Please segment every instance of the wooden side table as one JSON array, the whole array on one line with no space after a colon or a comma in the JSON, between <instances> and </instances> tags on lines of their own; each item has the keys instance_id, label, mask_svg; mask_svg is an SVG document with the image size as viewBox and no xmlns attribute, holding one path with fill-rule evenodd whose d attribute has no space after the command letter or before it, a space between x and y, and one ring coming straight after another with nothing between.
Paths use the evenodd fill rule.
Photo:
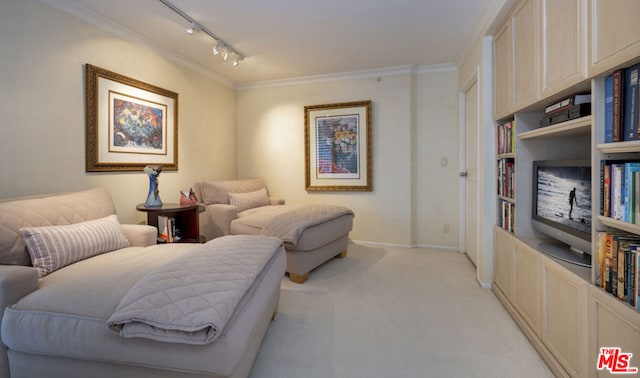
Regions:
<instances>
[{"instance_id":1,"label":"wooden side table","mask_svg":"<svg viewBox=\"0 0 640 378\"><path fill-rule=\"evenodd\" d=\"M158 228L158 216L164 216L174 218L176 230L179 230L180 240L177 242L186 243L194 243L205 242L204 237L199 234L199 213L205 210L204 206L200 204L184 206L174 203L166 203L159 207L153 207L147 208L143 203L136 206L136 210L147 213L147 224Z\"/></svg>"}]
</instances>

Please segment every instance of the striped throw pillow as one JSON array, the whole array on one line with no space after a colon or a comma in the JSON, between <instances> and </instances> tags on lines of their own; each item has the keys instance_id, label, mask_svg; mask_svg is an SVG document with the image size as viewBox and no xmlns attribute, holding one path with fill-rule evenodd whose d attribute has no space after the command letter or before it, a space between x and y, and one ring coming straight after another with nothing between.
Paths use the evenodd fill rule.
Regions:
<instances>
[{"instance_id":1,"label":"striped throw pillow","mask_svg":"<svg viewBox=\"0 0 640 378\"><path fill-rule=\"evenodd\" d=\"M268 205L270 204L266 189L262 187L262 189L255 191L244 193L228 193L230 204L238 207L238 212L257 207Z\"/></svg>"},{"instance_id":2,"label":"striped throw pillow","mask_svg":"<svg viewBox=\"0 0 640 378\"><path fill-rule=\"evenodd\" d=\"M68 225L33 227L23 227L19 229L31 258L33 266L38 270L39 276L43 277L52 272L63 267L93 256L130 246L115 215L111 215L104 218Z\"/></svg>"}]
</instances>

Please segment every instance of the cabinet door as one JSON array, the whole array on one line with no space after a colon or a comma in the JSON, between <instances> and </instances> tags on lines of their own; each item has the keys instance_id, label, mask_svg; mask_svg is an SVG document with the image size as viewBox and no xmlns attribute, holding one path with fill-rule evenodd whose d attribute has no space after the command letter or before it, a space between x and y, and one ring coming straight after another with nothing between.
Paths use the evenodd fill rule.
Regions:
<instances>
[{"instance_id":1,"label":"cabinet door","mask_svg":"<svg viewBox=\"0 0 640 378\"><path fill-rule=\"evenodd\" d=\"M536 0L525 0L515 9L511 17L513 33L513 81L512 85L513 101L513 110L519 110L526 106L533 104L539 98L539 63L538 56L539 46L538 29L536 25Z\"/></svg>"},{"instance_id":2,"label":"cabinet door","mask_svg":"<svg viewBox=\"0 0 640 378\"><path fill-rule=\"evenodd\" d=\"M512 81L512 45L511 26L510 22L507 22L494 37L493 45L494 77L494 119L500 119L506 117L511 111L510 106L512 102L511 93Z\"/></svg>"},{"instance_id":3,"label":"cabinet door","mask_svg":"<svg viewBox=\"0 0 640 378\"><path fill-rule=\"evenodd\" d=\"M590 20L589 42L590 52L589 58L590 64L589 76L594 76L621 65L640 56L640 9L640 1L636 0L590 0L589 16Z\"/></svg>"},{"instance_id":4,"label":"cabinet door","mask_svg":"<svg viewBox=\"0 0 640 378\"><path fill-rule=\"evenodd\" d=\"M518 240L515 249L515 277L514 306L536 334L540 334L541 302L541 273L540 252Z\"/></svg>"},{"instance_id":5,"label":"cabinet door","mask_svg":"<svg viewBox=\"0 0 640 378\"><path fill-rule=\"evenodd\" d=\"M586 362L586 349L587 336L585 331L587 320L586 307L588 286L587 282L576 276L554 262L545 257L542 260L543 272L543 316L541 338L543 342L567 372L572 376L584 376L584 366Z\"/></svg>"},{"instance_id":6,"label":"cabinet door","mask_svg":"<svg viewBox=\"0 0 640 378\"><path fill-rule=\"evenodd\" d=\"M622 353L633 353L630 362L630 367L636 367L640 369L640 318L635 310L626 304L599 288L592 286L589 291L589 372L589 376L610 376L609 371L605 369L598 372L597 367L599 351L601 347L618 347Z\"/></svg>"},{"instance_id":7,"label":"cabinet door","mask_svg":"<svg viewBox=\"0 0 640 378\"><path fill-rule=\"evenodd\" d=\"M514 279L515 267L514 269L515 248L516 238L506 231L496 226L494 231L495 253L494 277L495 283L508 300L513 303L514 293Z\"/></svg>"},{"instance_id":8,"label":"cabinet door","mask_svg":"<svg viewBox=\"0 0 640 378\"><path fill-rule=\"evenodd\" d=\"M541 53L542 57L541 88L541 97L547 97L586 80L586 45L585 41L586 23L586 0L566 0L562 1L552 0L540 0L541 23L542 27Z\"/></svg>"}]
</instances>

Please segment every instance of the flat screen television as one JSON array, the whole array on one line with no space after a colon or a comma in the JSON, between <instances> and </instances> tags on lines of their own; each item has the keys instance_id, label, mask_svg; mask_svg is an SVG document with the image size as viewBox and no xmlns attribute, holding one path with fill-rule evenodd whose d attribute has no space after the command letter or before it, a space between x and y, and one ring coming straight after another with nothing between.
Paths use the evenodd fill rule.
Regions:
<instances>
[{"instance_id":1,"label":"flat screen television","mask_svg":"<svg viewBox=\"0 0 640 378\"><path fill-rule=\"evenodd\" d=\"M591 267L591 233L592 224L591 201L591 173L590 160L548 160L533 162L532 220L534 229L550 237L553 241L543 241L537 246L541 251L557 258L577 265Z\"/></svg>"}]
</instances>

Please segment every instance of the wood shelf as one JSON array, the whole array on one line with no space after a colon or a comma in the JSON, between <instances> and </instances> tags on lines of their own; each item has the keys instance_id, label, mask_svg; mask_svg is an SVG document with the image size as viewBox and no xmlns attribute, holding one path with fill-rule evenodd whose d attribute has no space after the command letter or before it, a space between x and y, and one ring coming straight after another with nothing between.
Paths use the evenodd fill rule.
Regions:
<instances>
[{"instance_id":1,"label":"wood shelf","mask_svg":"<svg viewBox=\"0 0 640 378\"><path fill-rule=\"evenodd\" d=\"M498 195L497 198L504 201L508 202L513 203L515 204L516 202L515 198L514 198L503 196Z\"/></svg>"},{"instance_id":2,"label":"wood shelf","mask_svg":"<svg viewBox=\"0 0 640 378\"><path fill-rule=\"evenodd\" d=\"M515 158L515 154L513 151L512 153L508 153L500 154L497 155L497 159L507 159L511 158L513 159Z\"/></svg>"},{"instance_id":3,"label":"wood shelf","mask_svg":"<svg viewBox=\"0 0 640 378\"><path fill-rule=\"evenodd\" d=\"M601 223L607 226L611 227L632 233L640 235L640 225L638 225L614 219L600 215L598 215L597 218Z\"/></svg>"},{"instance_id":4,"label":"wood shelf","mask_svg":"<svg viewBox=\"0 0 640 378\"><path fill-rule=\"evenodd\" d=\"M518 134L518 139L526 139L548 137L570 136L585 135L589 135L591 131L592 115L579 118L549 126L545 126Z\"/></svg>"},{"instance_id":5,"label":"wood shelf","mask_svg":"<svg viewBox=\"0 0 640 378\"><path fill-rule=\"evenodd\" d=\"M629 141L610 143L603 143L597 145L598 150L603 153L627 153L640 152L640 140L638 141Z\"/></svg>"}]
</instances>

